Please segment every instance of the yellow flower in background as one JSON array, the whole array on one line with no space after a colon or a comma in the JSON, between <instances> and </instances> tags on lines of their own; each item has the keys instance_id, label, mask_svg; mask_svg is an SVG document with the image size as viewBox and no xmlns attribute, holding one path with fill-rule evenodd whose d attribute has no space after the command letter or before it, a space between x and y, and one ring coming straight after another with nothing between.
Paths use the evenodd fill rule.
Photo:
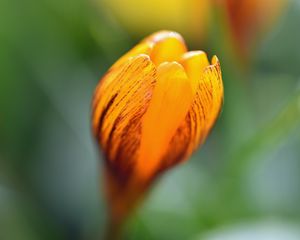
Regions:
<instances>
[{"instance_id":1,"label":"yellow flower in background","mask_svg":"<svg viewBox=\"0 0 300 240\"><path fill-rule=\"evenodd\" d=\"M219 4L220 2L222 7L226 12L231 32L234 40L238 49L237 49L242 56L248 56L257 42L261 37L273 25L275 21L283 11L284 7L288 0L216 0Z\"/></svg>"},{"instance_id":2,"label":"yellow flower in background","mask_svg":"<svg viewBox=\"0 0 300 240\"><path fill-rule=\"evenodd\" d=\"M194 51L188 52L183 39L178 33L163 31L154 34L144 40L118 60L110 69L102 79L96 88L93 101L92 123L94 135L105 155L106 159L107 195L113 221L121 221L129 212L158 175L173 166L187 159L199 145L203 143L218 117L223 101L223 87L221 75L220 64L216 56L209 62L205 53L201 51Z\"/></svg>"},{"instance_id":3,"label":"yellow flower in background","mask_svg":"<svg viewBox=\"0 0 300 240\"><path fill-rule=\"evenodd\" d=\"M171 0L173 1L158 0L102 0L102 6L107 9L128 32L136 36L143 36L161 29L172 29L182 33L188 40L198 44L203 41L207 34L206 33L208 27L210 15L211 0Z\"/></svg>"}]
</instances>

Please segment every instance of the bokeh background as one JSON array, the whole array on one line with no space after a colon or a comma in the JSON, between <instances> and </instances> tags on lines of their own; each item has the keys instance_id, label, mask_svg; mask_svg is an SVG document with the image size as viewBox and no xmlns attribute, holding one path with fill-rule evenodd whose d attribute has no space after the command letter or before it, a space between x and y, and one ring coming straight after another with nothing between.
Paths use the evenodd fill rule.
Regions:
<instances>
[{"instance_id":1,"label":"bokeh background","mask_svg":"<svg viewBox=\"0 0 300 240\"><path fill-rule=\"evenodd\" d=\"M170 171L161 178L143 205L134 215L126 227L125 239L154 240L158 239L245 240L249 239L268 240L300 240L300 47L300 0L253 0L249 1L203 0L146 1L136 0L0 0L0 240L42 240L53 239L87 240L101 239L106 221L106 209L102 191L102 165L101 156L91 135L90 118L90 104L93 91L98 81L112 63L145 36L155 31L163 29L177 30L184 36L190 49L203 49L211 56L217 54L221 62L225 92L225 102L222 114L207 141L197 153L186 163Z\"/></svg>"}]
</instances>

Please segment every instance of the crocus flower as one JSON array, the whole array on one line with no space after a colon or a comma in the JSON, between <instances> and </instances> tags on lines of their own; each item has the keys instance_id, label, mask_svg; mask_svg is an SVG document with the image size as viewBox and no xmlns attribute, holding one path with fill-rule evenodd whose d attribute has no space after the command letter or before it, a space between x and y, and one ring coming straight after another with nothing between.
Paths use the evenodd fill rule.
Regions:
<instances>
[{"instance_id":1,"label":"crocus flower","mask_svg":"<svg viewBox=\"0 0 300 240\"><path fill-rule=\"evenodd\" d=\"M215 55L210 64L205 53L201 51L194 51L188 52L183 39L178 33L164 31L156 33L145 39L116 62L103 77L95 91L93 102L92 124L94 135L105 155L107 196L111 216L115 222L120 222L125 218L155 180L159 174L184 161L203 143L218 117L223 101L223 87L219 60Z\"/></svg>"},{"instance_id":2,"label":"crocus flower","mask_svg":"<svg viewBox=\"0 0 300 240\"><path fill-rule=\"evenodd\" d=\"M222 4L228 18L229 24L235 44L240 55L244 57L248 57L251 52L259 39L261 38L262 34L266 32L271 26L275 21L282 11L288 0L215 0L221 4Z\"/></svg>"}]
</instances>

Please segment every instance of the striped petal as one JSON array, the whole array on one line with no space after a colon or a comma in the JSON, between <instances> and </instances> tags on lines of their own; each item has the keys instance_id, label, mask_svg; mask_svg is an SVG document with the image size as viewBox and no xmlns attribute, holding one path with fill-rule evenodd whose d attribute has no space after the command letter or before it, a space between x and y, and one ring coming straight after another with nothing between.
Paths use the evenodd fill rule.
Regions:
<instances>
[{"instance_id":1,"label":"striped petal","mask_svg":"<svg viewBox=\"0 0 300 240\"><path fill-rule=\"evenodd\" d=\"M119 67L123 64L128 61L129 58L137 56L141 54L144 54L149 56L151 52L153 47L153 43L149 42L142 42L140 43L130 50L115 62L111 69L115 69Z\"/></svg>"},{"instance_id":2,"label":"striped petal","mask_svg":"<svg viewBox=\"0 0 300 240\"><path fill-rule=\"evenodd\" d=\"M105 76L102 83L97 91L101 92L99 97L95 94L94 102L93 123L94 134L98 139L107 158L107 162L120 178L126 178L132 170L133 162L136 158L141 138L141 119L147 108L152 95L152 91L156 80L156 70L154 66L147 55L140 55L129 60L121 67Z\"/></svg>"},{"instance_id":3,"label":"striped petal","mask_svg":"<svg viewBox=\"0 0 300 240\"><path fill-rule=\"evenodd\" d=\"M215 121L219 114L223 101L223 88L220 65L217 57L214 57L212 61L212 65L208 62L206 54L203 51L187 52L182 58L180 62L185 69L193 91L192 95L193 99L187 114L166 148L166 153L162 158L160 167L156 170L160 172L173 166L185 160L203 143L214 124Z\"/></svg>"},{"instance_id":4,"label":"striped petal","mask_svg":"<svg viewBox=\"0 0 300 240\"><path fill-rule=\"evenodd\" d=\"M191 143L190 147L191 151L198 147L203 143L215 122L221 110L223 103L223 85L221 75L221 71L220 64L218 59L215 55L212 60L212 65L207 66L204 71L198 83L198 84L194 101L189 111L189 116L192 132Z\"/></svg>"}]
</instances>

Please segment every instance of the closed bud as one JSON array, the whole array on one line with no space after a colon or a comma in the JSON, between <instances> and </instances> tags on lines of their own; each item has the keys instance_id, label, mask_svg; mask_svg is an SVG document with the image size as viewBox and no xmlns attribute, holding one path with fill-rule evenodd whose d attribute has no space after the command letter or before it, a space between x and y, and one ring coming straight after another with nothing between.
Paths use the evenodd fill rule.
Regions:
<instances>
[{"instance_id":1,"label":"closed bud","mask_svg":"<svg viewBox=\"0 0 300 240\"><path fill-rule=\"evenodd\" d=\"M219 60L215 55L210 63L205 53L201 51L188 52L183 39L180 35L174 32L163 31L154 34L144 40L118 60L103 77L96 89L93 100L92 126L94 134L105 156L107 196L112 218L116 221L120 221L125 218L148 189L159 174L184 161L203 143L218 117L223 101L223 87Z\"/></svg>"}]
</instances>

